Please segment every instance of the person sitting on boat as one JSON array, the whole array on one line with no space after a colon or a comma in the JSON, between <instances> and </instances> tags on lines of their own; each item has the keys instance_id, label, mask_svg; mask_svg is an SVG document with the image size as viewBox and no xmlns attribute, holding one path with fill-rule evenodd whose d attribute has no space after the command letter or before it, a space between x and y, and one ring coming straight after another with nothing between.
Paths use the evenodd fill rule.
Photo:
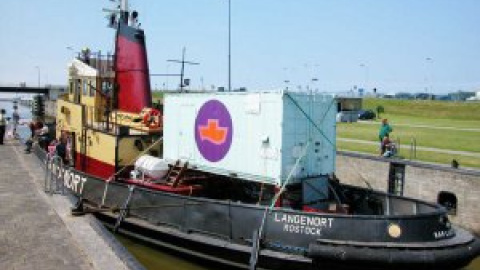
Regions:
<instances>
[{"instance_id":1,"label":"person sitting on boat","mask_svg":"<svg viewBox=\"0 0 480 270\"><path fill-rule=\"evenodd\" d=\"M30 135L30 139L31 139L35 138L38 134L40 129L43 128L44 125L43 122L37 119L35 119L29 123L29 128L31 133Z\"/></svg>"},{"instance_id":2,"label":"person sitting on boat","mask_svg":"<svg viewBox=\"0 0 480 270\"><path fill-rule=\"evenodd\" d=\"M58 143L59 142L55 139L53 140L52 140L49 144L47 148L47 155L48 159L51 159L54 155L55 157L56 151L56 147Z\"/></svg>"},{"instance_id":3,"label":"person sitting on boat","mask_svg":"<svg viewBox=\"0 0 480 270\"><path fill-rule=\"evenodd\" d=\"M25 153L29 154L33 145L35 139L37 139L40 133L40 131L43 127L44 126L43 122L42 122L37 119L36 119L29 123L29 127L31 132L31 136L30 137L25 143L27 147L25 150Z\"/></svg>"},{"instance_id":4,"label":"person sitting on boat","mask_svg":"<svg viewBox=\"0 0 480 270\"><path fill-rule=\"evenodd\" d=\"M38 138L38 142L40 147L46 150L51 140L48 127L45 124L39 131Z\"/></svg>"},{"instance_id":5,"label":"person sitting on boat","mask_svg":"<svg viewBox=\"0 0 480 270\"><path fill-rule=\"evenodd\" d=\"M62 135L55 146L55 155L60 157L61 158L64 165L68 164L67 146L67 137Z\"/></svg>"}]
</instances>

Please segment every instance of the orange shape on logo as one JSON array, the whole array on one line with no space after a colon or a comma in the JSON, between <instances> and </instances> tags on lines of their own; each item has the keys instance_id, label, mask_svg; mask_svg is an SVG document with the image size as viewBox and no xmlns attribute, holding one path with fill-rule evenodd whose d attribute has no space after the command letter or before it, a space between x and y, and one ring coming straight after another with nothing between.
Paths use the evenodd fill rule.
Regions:
<instances>
[{"instance_id":1,"label":"orange shape on logo","mask_svg":"<svg viewBox=\"0 0 480 270\"><path fill-rule=\"evenodd\" d=\"M199 125L199 132L201 140L206 140L217 145L221 145L221 144L225 143L227 137L228 129L227 127L220 127L219 124L219 120L217 119L208 119L208 122L206 126Z\"/></svg>"}]
</instances>

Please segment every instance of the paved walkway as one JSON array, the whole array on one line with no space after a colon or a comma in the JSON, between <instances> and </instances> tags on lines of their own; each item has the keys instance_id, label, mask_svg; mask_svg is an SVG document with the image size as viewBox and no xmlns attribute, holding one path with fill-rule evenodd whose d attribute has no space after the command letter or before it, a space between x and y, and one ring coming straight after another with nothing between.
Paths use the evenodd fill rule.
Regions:
<instances>
[{"instance_id":1,"label":"paved walkway","mask_svg":"<svg viewBox=\"0 0 480 270\"><path fill-rule=\"evenodd\" d=\"M466 156L480 158L480 153L463 151L448 150L444 149L433 148L427 147L417 146L416 149L422 151L427 151L441 153ZM337 138L338 141L350 142L363 144L374 145L379 145L379 143L377 142L363 140L344 138ZM405 149L409 151L410 151L410 145L400 145L401 149Z\"/></svg>"},{"instance_id":2,"label":"paved walkway","mask_svg":"<svg viewBox=\"0 0 480 270\"><path fill-rule=\"evenodd\" d=\"M117 257L112 249L92 226L92 216L72 217L69 212L70 202L65 196L55 195L51 197L43 193L44 173L39 161L34 155L27 155L22 152L23 147L14 141L10 141L5 145L0 145L0 270L42 270L47 269L78 270L103 269L128 270L127 266Z\"/></svg>"},{"instance_id":3,"label":"paved walkway","mask_svg":"<svg viewBox=\"0 0 480 270\"><path fill-rule=\"evenodd\" d=\"M403 126L419 128L435 129L442 130L450 130L463 131L476 132L480 132L480 128L462 128L458 127L438 126L425 125L413 124L400 124L396 123L395 126ZM381 125L380 124L379 122L367 121L358 121L359 125L360 124Z\"/></svg>"}]
</instances>

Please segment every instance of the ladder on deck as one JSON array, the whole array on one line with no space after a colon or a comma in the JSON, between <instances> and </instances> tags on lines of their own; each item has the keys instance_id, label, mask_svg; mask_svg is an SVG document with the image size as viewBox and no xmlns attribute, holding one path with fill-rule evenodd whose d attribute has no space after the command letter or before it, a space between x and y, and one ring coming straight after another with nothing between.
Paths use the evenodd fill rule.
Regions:
<instances>
[{"instance_id":1,"label":"ladder on deck","mask_svg":"<svg viewBox=\"0 0 480 270\"><path fill-rule=\"evenodd\" d=\"M180 160L177 160L174 165L170 168L165 178L167 182L167 184L175 188L176 187L180 184L183 177L188 167L188 162L186 162L182 165Z\"/></svg>"}]
</instances>

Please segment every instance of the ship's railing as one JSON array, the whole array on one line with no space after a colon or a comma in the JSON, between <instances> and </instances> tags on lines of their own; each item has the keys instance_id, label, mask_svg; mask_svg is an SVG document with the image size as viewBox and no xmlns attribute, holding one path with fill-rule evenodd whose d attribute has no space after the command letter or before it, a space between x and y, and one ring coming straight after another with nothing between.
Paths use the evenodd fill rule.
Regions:
<instances>
[{"instance_id":1,"label":"ship's railing","mask_svg":"<svg viewBox=\"0 0 480 270\"><path fill-rule=\"evenodd\" d=\"M116 113L112 113L112 110L107 106L101 107L85 106L85 120L84 118L85 127L107 133L119 135L124 135L127 129L135 132L135 134L145 133L146 131L138 127L130 125L124 124L120 121L120 117L117 118Z\"/></svg>"},{"instance_id":2,"label":"ship's railing","mask_svg":"<svg viewBox=\"0 0 480 270\"><path fill-rule=\"evenodd\" d=\"M103 55L101 51L96 52L82 51L83 52L79 52L76 58L81 61L85 63L99 71L100 75L104 75L113 74L114 68L114 54L109 54L111 53L104 54Z\"/></svg>"},{"instance_id":3,"label":"ship's railing","mask_svg":"<svg viewBox=\"0 0 480 270\"><path fill-rule=\"evenodd\" d=\"M94 129L106 132L108 132L112 131L114 126L113 127L112 120L110 114L110 108L100 107L85 106L85 118L87 119L84 119L85 126Z\"/></svg>"}]
</instances>

